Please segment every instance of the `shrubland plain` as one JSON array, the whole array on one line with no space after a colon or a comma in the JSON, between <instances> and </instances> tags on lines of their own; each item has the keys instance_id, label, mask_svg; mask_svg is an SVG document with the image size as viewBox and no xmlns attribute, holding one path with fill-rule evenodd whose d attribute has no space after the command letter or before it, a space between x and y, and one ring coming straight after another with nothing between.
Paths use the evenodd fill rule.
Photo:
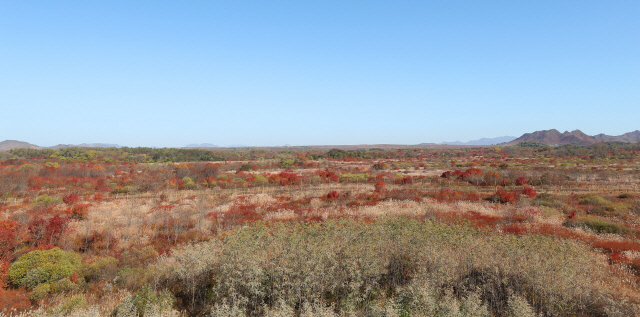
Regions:
<instances>
[{"instance_id":1,"label":"shrubland plain","mask_svg":"<svg viewBox=\"0 0 640 317\"><path fill-rule=\"evenodd\" d=\"M57 150L17 149L0 153L0 316L640 316L640 144L605 143L588 146L550 146L530 142L502 148L322 150L306 149L281 150L235 149L70 148Z\"/></svg>"}]
</instances>

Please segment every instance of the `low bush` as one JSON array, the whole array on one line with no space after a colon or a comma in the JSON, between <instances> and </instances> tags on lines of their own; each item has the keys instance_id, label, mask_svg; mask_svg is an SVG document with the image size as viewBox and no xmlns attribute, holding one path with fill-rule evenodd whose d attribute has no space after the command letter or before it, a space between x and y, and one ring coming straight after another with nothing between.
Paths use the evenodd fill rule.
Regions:
<instances>
[{"instance_id":1,"label":"low bush","mask_svg":"<svg viewBox=\"0 0 640 317\"><path fill-rule=\"evenodd\" d=\"M70 194L63 197L63 201L65 204L72 205L80 201L80 197L74 194Z\"/></svg>"},{"instance_id":2,"label":"low bush","mask_svg":"<svg viewBox=\"0 0 640 317\"><path fill-rule=\"evenodd\" d=\"M239 171L252 171L254 170L254 166L248 163L243 163L238 170Z\"/></svg>"},{"instance_id":3,"label":"low bush","mask_svg":"<svg viewBox=\"0 0 640 317\"><path fill-rule=\"evenodd\" d=\"M514 203L518 201L519 195L515 190L513 191L507 191L502 189L498 189L493 195L486 198L485 199L485 200L496 203L501 203L505 204L510 203Z\"/></svg>"},{"instance_id":4,"label":"low bush","mask_svg":"<svg viewBox=\"0 0 640 317\"><path fill-rule=\"evenodd\" d=\"M49 205L58 204L62 203L62 202L61 198L49 196L45 194L39 196L35 199L34 203L40 205Z\"/></svg>"},{"instance_id":5,"label":"low bush","mask_svg":"<svg viewBox=\"0 0 640 317\"><path fill-rule=\"evenodd\" d=\"M135 188L131 186L121 186L117 187L111 191L111 194L115 195L118 194L127 194L135 191Z\"/></svg>"},{"instance_id":6,"label":"low bush","mask_svg":"<svg viewBox=\"0 0 640 317\"><path fill-rule=\"evenodd\" d=\"M85 219L88 214L88 208L91 204L75 204L66 211L66 212L72 219L81 220Z\"/></svg>"},{"instance_id":7,"label":"low bush","mask_svg":"<svg viewBox=\"0 0 640 317\"><path fill-rule=\"evenodd\" d=\"M182 181L183 185L182 184L181 189L191 189L189 190L197 189L198 187L198 186L192 178L188 177L184 176L186 177L183 177L181 181Z\"/></svg>"},{"instance_id":8,"label":"low bush","mask_svg":"<svg viewBox=\"0 0 640 317\"><path fill-rule=\"evenodd\" d=\"M58 248L43 251L41 250L32 251L22 256L10 266L9 276L14 284L32 289L42 283L51 283L70 276L80 267L81 258L78 254L71 252L66 252Z\"/></svg>"},{"instance_id":9,"label":"low bush","mask_svg":"<svg viewBox=\"0 0 640 317\"><path fill-rule=\"evenodd\" d=\"M32 292L29 297L32 301L37 301L42 299L48 295L50 291L50 285L47 283L41 283L34 287Z\"/></svg>"},{"instance_id":10,"label":"low bush","mask_svg":"<svg viewBox=\"0 0 640 317\"><path fill-rule=\"evenodd\" d=\"M584 205L605 206L611 204L611 202L597 195L591 195L580 198L578 201L579 204Z\"/></svg>"},{"instance_id":11,"label":"low bush","mask_svg":"<svg viewBox=\"0 0 640 317\"><path fill-rule=\"evenodd\" d=\"M115 283L120 286L129 290L133 291L140 288L145 285L148 281L149 276L148 271L143 268L139 267L133 267L127 266L118 270L116 274Z\"/></svg>"},{"instance_id":12,"label":"low bush","mask_svg":"<svg viewBox=\"0 0 640 317\"><path fill-rule=\"evenodd\" d=\"M80 270L80 274L85 278L86 282L96 281L104 279L113 279L117 272L117 268L118 260L112 257L108 257L99 260L91 264L83 265Z\"/></svg>"},{"instance_id":13,"label":"low bush","mask_svg":"<svg viewBox=\"0 0 640 317\"><path fill-rule=\"evenodd\" d=\"M548 207L560 207L564 205L564 204L563 200L559 197L557 197L547 193L542 193L536 197L535 201L538 205Z\"/></svg>"},{"instance_id":14,"label":"low bush","mask_svg":"<svg viewBox=\"0 0 640 317\"><path fill-rule=\"evenodd\" d=\"M589 210L588 213L591 214L603 216L607 216L612 217L612 216L619 217L623 216L628 213L629 209L625 204L621 203L617 203L604 206L599 206Z\"/></svg>"},{"instance_id":15,"label":"low bush","mask_svg":"<svg viewBox=\"0 0 640 317\"><path fill-rule=\"evenodd\" d=\"M66 293L74 291L78 289L79 288L78 284L75 283L68 278L64 278L60 280L51 284L50 291L52 294L61 293Z\"/></svg>"},{"instance_id":16,"label":"low bush","mask_svg":"<svg viewBox=\"0 0 640 317\"><path fill-rule=\"evenodd\" d=\"M567 219L563 224L564 226L569 227L574 227L588 229L598 233L628 234L633 231L628 227L611 222L604 219L590 216L585 217L580 217L572 219Z\"/></svg>"},{"instance_id":17,"label":"low bush","mask_svg":"<svg viewBox=\"0 0 640 317\"><path fill-rule=\"evenodd\" d=\"M537 196L537 192L531 187L527 187L523 189L522 193L525 195L529 196L531 198L535 198Z\"/></svg>"},{"instance_id":18,"label":"low bush","mask_svg":"<svg viewBox=\"0 0 640 317\"><path fill-rule=\"evenodd\" d=\"M260 186L268 184L268 180L265 176L261 175L256 175L252 182L256 185L258 185Z\"/></svg>"}]
</instances>

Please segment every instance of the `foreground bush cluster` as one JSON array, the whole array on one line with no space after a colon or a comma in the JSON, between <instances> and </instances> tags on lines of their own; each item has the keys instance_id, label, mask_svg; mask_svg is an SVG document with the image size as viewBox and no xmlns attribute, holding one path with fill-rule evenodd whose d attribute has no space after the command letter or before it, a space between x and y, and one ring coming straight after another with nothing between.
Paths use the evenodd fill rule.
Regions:
<instances>
[{"instance_id":1,"label":"foreground bush cluster","mask_svg":"<svg viewBox=\"0 0 640 317\"><path fill-rule=\"evenodd\" d=\"M345 220L309 224L301 223L256 224L236 231L223 239L178 247L171 256L163 256L154 269L154 283L160 288L168 289L177 296L179 305L193 314L210 313L214 316L287 316L309 315L338 316L533 316L631 316L638 313L612 290L600 287L608 277L605 265L587 246L536 235L520 236L488 234L465 226L447 226L437 222L397 218L367 223Z\"/></svg>"}]
</instances>

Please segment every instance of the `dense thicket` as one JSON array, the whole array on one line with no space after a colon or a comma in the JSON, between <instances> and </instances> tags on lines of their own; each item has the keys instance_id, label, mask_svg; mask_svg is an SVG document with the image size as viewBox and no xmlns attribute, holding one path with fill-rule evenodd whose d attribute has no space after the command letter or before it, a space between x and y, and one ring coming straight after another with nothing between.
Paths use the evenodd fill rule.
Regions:
<instances>
[{"instance_id":1,"label":"dense thicket","mask_svg":"<svg viewBox=\"0 0 640 317\"><path fill-rule=\"evenodd\" d=\"M367 223L345 220L309 224L301 223L257 224L235 231L223 239L177 248L169 257L163 257L156 268L157 283L178 296L180 304L192 314L212 310L214 316L235 311L250 316L270 316L276 310L287 316L315 310L327 317L354 314L360 316L526 316L534 311L544 316L603 316L614 313L633 315L625 303L614 298L611 291L600 287L607 274L605 265L584 245L536 235L518 237L490 234L465 226L448 226L437 222L396 218Z\"/></svg>"}]
</instances>

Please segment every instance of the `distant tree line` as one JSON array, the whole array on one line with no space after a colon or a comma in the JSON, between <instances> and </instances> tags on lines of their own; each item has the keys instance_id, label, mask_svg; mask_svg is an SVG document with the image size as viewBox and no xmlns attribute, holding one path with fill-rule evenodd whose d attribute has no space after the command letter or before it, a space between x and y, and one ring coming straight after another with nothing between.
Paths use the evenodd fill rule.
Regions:
<instances>
[{"instance_id":1,"label":"distant tree line","mask_svg":"<svg viewBox=\"0 0 640 317\"><path fill-rule=\"evenodd\" d=\"M208 150L192 149L166 148L157 148L141 147L131 148L127 147L117 148L85 148L74 147L55 150L51 149L15 149L8 151L12 156L23 158L56 157L61 159L86 160L101 158L102 159L119 159L134 162L167 162L204 161L224 161L224 157Z\"/></svg>"},{"instance_id":2,"label":"distant tree line","mask_svg":"<svg viewBox=\"0 0 640 317\"><path fill-rule=\"evenodd\" d=\"M200 149L133 147L109 148L73 147L61 149L15 149L0 153L0 159L20 158L24 159L39 158L57 158L61 160L87 161L96 159L103 161L115 160L141 163L166 162L181 162L232 161L256 161L266 159L275 159L301 157L311 160L326 159L392 159L415 158L437 156L443 159L461 157L472 155L482 155L486 157L505 155L520 157L535 152L548 156L558 157L579 156L596 159L611 158L627 159L640 157L640 144L636 143L610 142L587 146L575 145L565 145L553 147L537 142L522 142L515 146L500 148L483 147L455 149L381 149L377 148L346 150L334 148L327 151L306 149L302 150L288 150L272 151L263 149L219 150L215 151Z\"/></svg>"}]
</instances>

